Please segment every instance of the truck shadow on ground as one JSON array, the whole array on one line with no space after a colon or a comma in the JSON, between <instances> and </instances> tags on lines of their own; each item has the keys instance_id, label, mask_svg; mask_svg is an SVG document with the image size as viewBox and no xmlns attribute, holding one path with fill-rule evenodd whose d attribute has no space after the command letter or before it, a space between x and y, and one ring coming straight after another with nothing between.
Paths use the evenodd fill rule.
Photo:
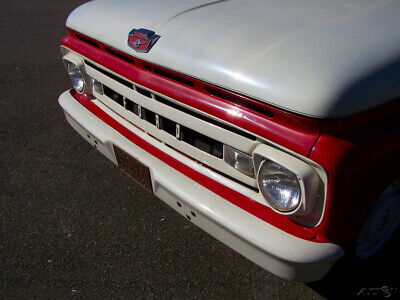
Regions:
<instances>
[{"instance_id":1,"label":"truck shadow on ground","mask_svg":"<svg viewBox=\"0 0 400 300\"><path fill-rule=\"evenodd\" d=\"M398 263L399 260L400 246L398 242L400 237L400 232L398 232L390 244L378 255L373 259L361 262L349 256L345 257L334 266L324 279L307 285L323 296L329 299L333 298L348 299L352 298L361 299L378 299L383 298L392 299L400 297L400 271Z\"/></svg>"}]
</instances>

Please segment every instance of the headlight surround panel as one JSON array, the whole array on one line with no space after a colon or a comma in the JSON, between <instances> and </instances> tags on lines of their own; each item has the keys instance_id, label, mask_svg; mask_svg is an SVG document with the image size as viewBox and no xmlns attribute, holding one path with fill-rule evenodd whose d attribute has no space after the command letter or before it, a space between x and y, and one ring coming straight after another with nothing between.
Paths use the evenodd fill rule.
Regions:
<instances>
[{"instance_id":1,"label":"headlight surround panel","mask_svg":"<svg viewBox=\"0 0 400 300\"><path fill-rule=\"evenodd\" d=\"M80 92L79 93L83 92L84 88L85 88L85 84L82 72L81 71L78 66L71 62L67 61L66 60L66 65L67 71L69 75L72 85L76 91Z\"/></svg>"},{"instance_id":2,"label":"headlight surround panel","mask_svg":"<svg viewBox=\"0 0 400 300\"><path fill-rule=\"evenodd\" d=\"M86 73L84 65L84 61L78 56L74 55L71 51L63 56L62 60L70 78L73 87L78 93L85 94L92 94L92 81L90 77Z\"/></svg>"},{"instance_id":3,"label":"headlight surround panel","mask_svg":"<svg viewBox=\"0 0 400 300\"><path fill-rule=\"evenodd\" d=\"M301 225L312 227L317 225L321 219L324 207L324 203L325 185L316 169L308 163L294 156L270 146L261 143L254 151L253 154L254 163L257 174L257 180L259 189L265 200L273 210L280 214L286 215ZM292 179L288 181L299 190L299 198L289 206L285 208L280 207L278 201L274 202L271 198L271 193L267 193L260 177L266 175L263 169L269 166L276 171L279 169L278 173L285 174L282 178L286 177ZM282 193L290 196L287 191Z\"/></svg>"}]
</instances>

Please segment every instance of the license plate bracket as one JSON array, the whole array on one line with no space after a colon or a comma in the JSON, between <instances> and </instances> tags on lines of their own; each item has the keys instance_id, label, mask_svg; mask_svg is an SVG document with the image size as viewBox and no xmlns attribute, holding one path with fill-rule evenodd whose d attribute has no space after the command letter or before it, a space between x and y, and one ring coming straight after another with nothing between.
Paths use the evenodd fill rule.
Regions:
<instances>
[{"instance_id":1,"label":"license plate bracket","mask_svg":"<svg viewBox=\"0 0 400 300\"><path fill-rule=\"evenodd\" d=\"M118 165L122 171L123 171L153 194L153 191L150 171L148 167L118 147L113 144L114 151L117 159Z\"/></svg>"}]
</instances>

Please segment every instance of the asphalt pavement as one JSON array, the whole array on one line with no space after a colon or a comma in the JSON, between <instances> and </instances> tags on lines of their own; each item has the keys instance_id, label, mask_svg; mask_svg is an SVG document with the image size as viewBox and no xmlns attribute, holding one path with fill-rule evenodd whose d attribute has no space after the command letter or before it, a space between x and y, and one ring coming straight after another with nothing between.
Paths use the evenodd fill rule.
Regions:
<instances>
[{"instance_id":1,"label":"asphalt pavement","mask_svg":"<svg viewBox=\"0 0 400 300\"><path fill-rule=\"evenodd\" d=\"M81 296L85 297L174 298L314 299L338 297L345 298L357 296L363 288L388 286L395 288L400 280L395 261L386 256L367 265L359 265L348 259L343 261L322 281L308 285L283 280L260 268L199 229L133 181L82 139L67 123L57 101L58 95L71 86L61 61L59 42L66 33L65 22L69 12L84 1L43 1L1 0L0 5L0 267L0 298L62 297Z\"/></svg>"}]
</instances>

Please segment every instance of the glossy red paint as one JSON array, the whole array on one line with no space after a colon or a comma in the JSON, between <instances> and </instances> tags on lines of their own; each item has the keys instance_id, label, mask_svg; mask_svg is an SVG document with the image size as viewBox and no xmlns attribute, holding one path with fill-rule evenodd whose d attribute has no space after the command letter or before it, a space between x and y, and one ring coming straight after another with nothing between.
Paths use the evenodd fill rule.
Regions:
<instances>
[{"instance_id":1,"label":"glossy red paint","mask_svg":"<svg viewBox=\"0 0 400 300\"><path fill-rule=\"evenodd\" d=\"M400 122L398 116L400 112L400 103L398 98L389 103L354 116L335 120L320 120L321 135L310 154L310 158L324 167L329 179L326 209L322 222L316 229L318 240L320 234L326 239L339 244L346 249L350 249L354 246L359 232L379 196L390 182L399 175L400 165Z\"/></svg>"},{"instance_id":2,"label":"glossy red paint","mask_svg":"<svg viewBox=\"0 0 400 300\"><path fill-rule=\"evenodd\" d=\"M144 61L112 48L85 36L70 30L70 34L63 38L61 44L75 51L132 81L198 109L253 133L266 138L292 150L307 157L319 134L318 121L281 110L251 98L232 92L185 75ZM110 49L122 56L121 58L109 53ZM169 76L162 76L163 72ZM84 42L84 38L90 42Z\"/></svg>"},{"instance_id":3,"label":"glossy red paint","mask_svg":"<svg viewBox=\"0 0 400 300\"><path fill-rule=\"evenodd\" d=\"M282 230L300 238L316 242L322 242L315 239L316 233L311 229L299 225L293 222L285 216L277 214L267 207L233 190L210 178L192 169L178 160L170 156L141 138L125 127L103 111L86 96L78 93L72 89L71 93L82 105L97 117L120 133L125 137L138 146L183 174L221 197L260 219Z\"/></svg>"}]
</instances>

